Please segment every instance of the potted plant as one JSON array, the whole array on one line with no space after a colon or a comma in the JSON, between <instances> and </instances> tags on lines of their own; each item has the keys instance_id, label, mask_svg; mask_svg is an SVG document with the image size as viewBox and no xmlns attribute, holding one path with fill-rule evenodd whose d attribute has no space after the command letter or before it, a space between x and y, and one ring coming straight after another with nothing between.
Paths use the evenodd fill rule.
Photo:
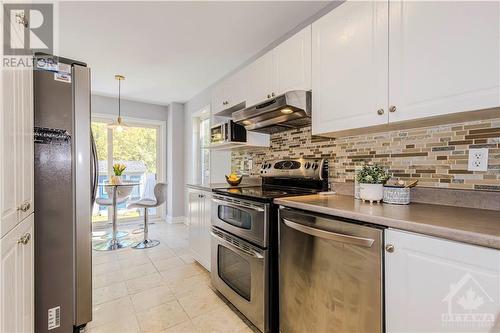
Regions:
<instances>
[{"instance_id":1,"label":"potted plant","mask_svg":"<svg viewBox=\"0 0 500 333\"><path fill-rule=\"evenodd\" d=\"M111 178L111 184L116 185L118 185L122 183L122 181L121 177L126 168L126 165L117 163L113 165L113 171L114 175Z\"/></svg>"},{"instance_id":2,"label":"potted plant","mask_svg":"<svg viewBox=\"0 0 500 333\"><path fill-rule=\"evenodd\" d=\"M357 175L357 180L359 183L359 193L360 199L372 202L382 201L384 191L383 186L390 177L389 176L385 169L378 165L374 164L368 164L364 165Z\"/></svg>"}]
</instances>

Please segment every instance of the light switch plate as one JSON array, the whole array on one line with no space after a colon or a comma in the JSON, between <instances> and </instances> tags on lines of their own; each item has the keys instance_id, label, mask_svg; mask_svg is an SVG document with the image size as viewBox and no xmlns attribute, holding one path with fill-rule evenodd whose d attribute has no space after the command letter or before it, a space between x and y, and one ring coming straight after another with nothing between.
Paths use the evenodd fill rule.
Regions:
<instances>
[{"instance_id":1,"label":"light switch plate","mask_svg":"<svg viewBox=\"0 0 500 333\"><path fill-rule=\"evenodd\" d=\"M488 154L489 152L488 148L474 148L469 150L468 167L468 171L487 171L488 167Z\"/></svg>"}]
</instances>

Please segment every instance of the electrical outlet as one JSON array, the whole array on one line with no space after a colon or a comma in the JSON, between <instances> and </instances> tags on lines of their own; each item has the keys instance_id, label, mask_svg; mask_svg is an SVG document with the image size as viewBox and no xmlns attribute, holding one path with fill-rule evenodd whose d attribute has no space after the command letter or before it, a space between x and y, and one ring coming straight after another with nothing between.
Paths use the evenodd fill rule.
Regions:
<instances>
[{"instance_id":1,"label":"electrical outlet","mask_svg":"<svg viewBox=\"0 0 500 333\"><path fill-rule=\"evenodd\" d=\"M245 170L245 161L243 160L241 160L240 165L240 170L243 171Z\"/></svg>"},{"instance_id":2,"label":"electrical outlet","mask_svg":"<svg viewBox=\"0 0 500 333\"><path fill-rule=\"evenodd\" d=\"M251 171L253 168L253 160L249 159L247 163L249 171Z\"/></svg>"},{"instance_id":3,"label":"electrical outlet","mask_svg":"<svg viewBox=\"0 0 500 333\"><path fill-rule=\"evenodd\" d=\"M488 148L476 148L474 149L469 149L468 167L468 171L487 171L488 165L488 152L489 152Z\"/></svg>"}]
</instances>

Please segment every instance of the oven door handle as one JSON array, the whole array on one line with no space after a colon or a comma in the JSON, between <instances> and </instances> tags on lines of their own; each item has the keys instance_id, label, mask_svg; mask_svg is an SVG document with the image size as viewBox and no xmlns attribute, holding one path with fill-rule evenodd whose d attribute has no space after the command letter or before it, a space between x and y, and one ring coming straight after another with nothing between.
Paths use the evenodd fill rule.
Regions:
<instances>
[{"instance_id":1,"label":"oven door handle","mask_svg":"<svg viewBox=\"0 0 500 333\"><path fill-rule=\"evenodd\" d=\"M289 220L285 218L282 218L284 222L287 226L300 232L302 232L312 236L317 237L323 238L339 242L346 243L369 248L373 245L374 239L359 237L338 233L327 231L322 230L314 228Z\"/></svg>"},{"instance_id":2,"label":"oven door handle","mask_svg":"<svg viewBox=\"0 0 500 333\"><path fill-rule=\"evenodd\" d=\"M252 207L252 208L242 205L241 205L226 201L217 199L211 199L216 203L222 205L224 205L236 208L249 212L254 211L263 212L265 211L264 208L256 207Z\"/></svg>"},{"instance_id":3,"label":"oven door handle","mask_svg":"<svg viewBox=\"0 0 500 333\"><path fill-rule=\"evenodd\" d=\"M210 234L225 245L226 246L237 252L241 255L251 256L251 257L259 259L263 259L265 257L264 256L257 252L252 250L245 250L241 249L233 244L222 238L211 231Z\"/></svg>"}]
</instances>

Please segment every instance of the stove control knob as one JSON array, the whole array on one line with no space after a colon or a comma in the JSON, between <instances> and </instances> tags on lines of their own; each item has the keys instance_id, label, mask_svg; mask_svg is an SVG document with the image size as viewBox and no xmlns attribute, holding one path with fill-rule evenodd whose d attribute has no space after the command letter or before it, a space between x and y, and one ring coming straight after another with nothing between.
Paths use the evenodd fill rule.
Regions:
<instances>
[{"instance_id":1,"label":"stove control knob","mask_svg":"<svg viewBox=\"0 0 500 333\"><path fill-rule=\"evenodd\" d=\"M317 163L313 163L312 166L313 170L317 170L318 168L318 164Z\"/></svg>"},{"instance_id":2,"label":"stove control knob","mask_svg":"<svg viewBox=\"0 0 500 333\"><path fill-rule=\"evenodd\" d=\"M304 166L306 168L304 169L309 169L311 167L311 163L310 162L306 162Z\"/></svg>"}]
</instances>

